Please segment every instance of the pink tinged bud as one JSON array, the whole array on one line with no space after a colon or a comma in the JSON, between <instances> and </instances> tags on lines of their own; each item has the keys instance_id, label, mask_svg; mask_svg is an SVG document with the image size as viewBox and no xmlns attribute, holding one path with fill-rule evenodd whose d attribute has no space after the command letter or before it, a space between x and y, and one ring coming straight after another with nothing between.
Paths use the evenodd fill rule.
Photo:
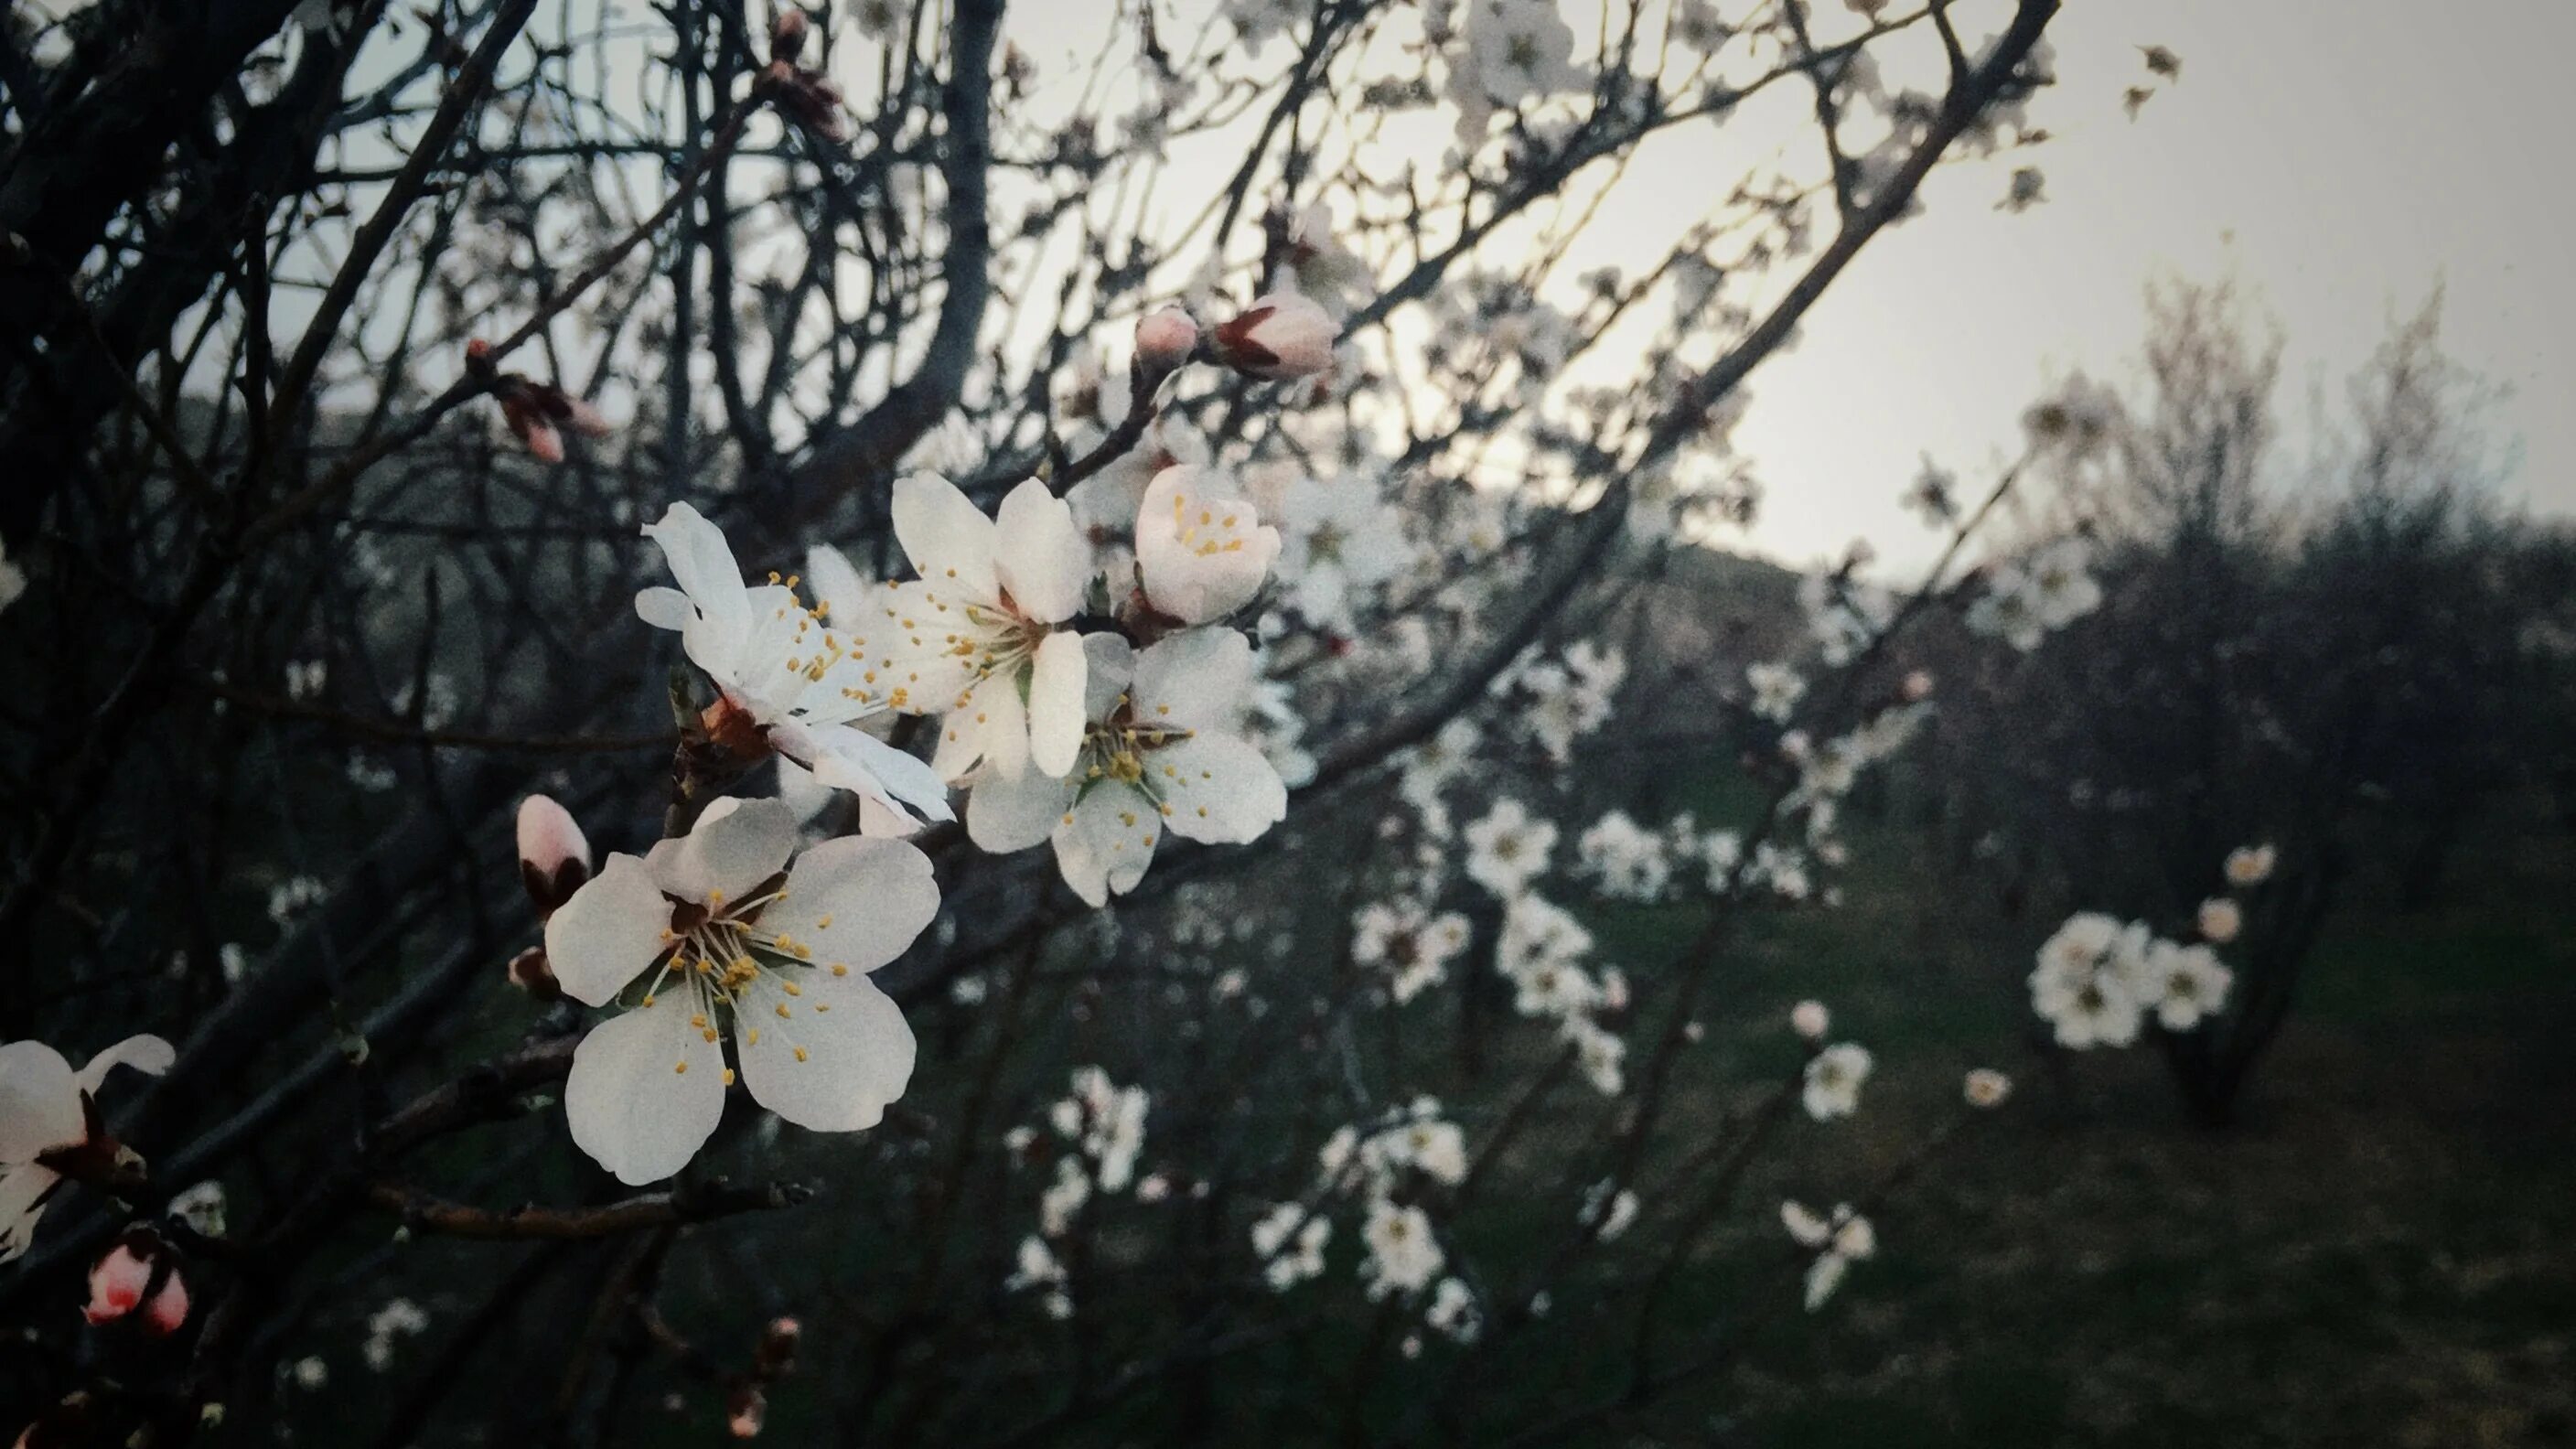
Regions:
<instances>
[{"instance_id":1,"label":"pink tinged bud","mask_svg":"<svg viewBox=\"0 0 2576 1449\"><path fill-rule=\"evenodd\" d=\"M1312 300L1292 292L1278 292L1259 297L1249 309L1215 328L1215 347L1220 360L1235 370L1260 379L1285 380L1311 377L1332 367L1339 329L1327 312Z\"/></svg>"},{"instance_id":2,"label":"pink tinged bud","mask_svg":"<svg viewBox=\"0 0 2576 1449\"><path fill-rule=\"evenodd\" d=\"M809 19L802 10L790 8L781 12L774 22L771 37L773 59L793 62L800 54L809 31Z\"/></svg>"},{"instance_id":3,"label":"pink tinged bud","mask_svg":"<svg viewBox=\"0 0 2576 1449\"><path fill-rule=\"evenodd\" d=\"M566 395L558 394L561 406L561 416L556 420L585 437L598 438L606 437L615 431L615 425L591 403Z\"/></svg>"},{"instance_id":4,"label":"pink tinged bud","mask_svg":"<svg viewBox=\"0 0 2576 1449\"><path fill-rule=\"evenodd\" d=\"M1919 702L1929 697L1934 690L1934 678L1928 671L1916 670L1906 674L1902 688L1903 697L1909 702Z\"/></svg>"},{"instance_id":5,"label":"pink tinged bud","mask_svg":"<svg viewBox=\"0 0 2576 1449\"><path fill-rule=\"evenodd\" d=\"M168 1335L183 1325L191 1305L184 1283L166 1244L147 1230L126 1233L92 1268L84 1317L94 1326L130 1317L152 1335Z\"/></svg>"},{"instance_id":6,"label":"pink tinged bud","mask_svg":"<svg viewBox=\"0 0 2576 1449\"><path fill-rule=\"evenodd\" d=\"M549 796L537 793L524 799L517 814L516 835L523 882L542 916L562 906L590 876L591 853L585 837L568 811Z\"/></svg>"},{"instance_id":7,"label":"pink tinged bud","mask_svg":"<svg viewBox=\"0 0 2576 1449\"><path fill-rule=\"evenodd\" d=\"M1140 320L1136 332L1137 364L1148 373L1165 373L1187 362L1197 347L1199 331L1196 323L1184 309L1167 305Z\"/></svg>"},{"instance_id":8,"label":"pink tinged bud","mask_svg":"<svg viewBox=\"0 0 2576 1449\"><path fill-rule=\"evenodd\" d=\"M765 1397L757 1385L745 1385L734 1391L729 1400L727 1426L732 1438L747 1439L760 1435L765 1419Z\"/></svg>"},{"instance_id":9,"label":"pink tinged bud","mask_svg":"<svg viewBox=\"0 0 2576 1449\"><path fill-rule=\"evenodd\" d=\"M152 1265L126 1241L120 1241L95 1263L89 1277L90 1298L84 1309L85 1319L94 1326L126 1316L141 1304L152 1278Z\"/></svg>"},{"instance_id":10,"label":"pink tinged bud","mask_svg":"<svg viewBox=\"0 0 2576 1449\"><path fill-rule=\"evenodd\" d=\"M1829 1029L1829 1013L1822 1003L1810 1000L1798 1003L1793 1009L1791 1019L1793 1028L1800 1037L1810 1041L1822 1040Z\"/></svg>"},{"instance_id":11,"label":"pink tinged bud","mask_svg":"<svg viewBox=\"0 0 2576 1449\"><path fill-rule=\"evenodd\" d=\"M167 1336L175 1332L185 1323L190 1307L190 1300L183 1281L175 1269L145 1308L142 1321L147 1331L156 1336Z\"/></svg>"},{"instance_id":12,"label":"pink tinged bud","mask_svg":"<svg viewBox=\"0 0 2576 1449\"><path fill-rule=\"evenodd\" d=\"M801 1323L793 1317L781 1316L771 1321L764 1330L755 1355L754 1373L763 1380L774 1379L786 1373L792 1366L801 1338Z\"/></svg>"},{"instance_id":13,"label":"pink tinged bud","mask_svg":"<svg viewBox=\"0 0 2576 1449\"><path fill-rule=\"evenodd\" d=\"M561 435L552 422L527 401L505 395L502 401L505 422L531 455L546 463L561 463L565 456Z\"/></svg>"}]
</instances>

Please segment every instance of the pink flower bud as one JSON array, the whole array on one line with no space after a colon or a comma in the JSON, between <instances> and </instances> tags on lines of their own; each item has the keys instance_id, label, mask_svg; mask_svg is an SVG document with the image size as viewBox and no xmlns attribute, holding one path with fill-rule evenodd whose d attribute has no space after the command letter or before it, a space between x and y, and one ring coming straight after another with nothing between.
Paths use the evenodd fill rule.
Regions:
<instances>
[{"instance_id":1,"label":"pink flower bud","mask_svg":"<svg viewBox=\"0 0 2576 1449\"><path fill-rule=\"evenodd\" d=\"M1798 1003L1793 1009L1791 1020L1793 1028L1800 1037L1810 1041L1821 1040L1828 1031L1830 1018L1826 1007L1820 1002L1810 1000Z\"/></svg>"},{"instance_id":2,"label":"pink flower bud","mask_svg":"<svg viewBox=\"0 0 2576 1449\"><path fill-rule=\"evenodd\" d=\"M765 1417L765 1396L757 1385L746 1384L736 1389L729 1398L727 1426L732 1438L743 1439L757 1437L763 1428Z\"/></svg>"},{"instance_id":3,"label":"pink flower bud","mask_svg":"<svg viewBox=\"0 0 2576 1449\"><path fill-rule=\"evenodd\" d=\"M1902 682L1902 695L1907 702L1919 702L1929 697L1934 690L1934 678L1928 671L1916 670L1908 673Z\"/></svg>"},{"instance_id":4,"label":"pink flower bud","mask_svg":"<svg viewBox=\"0 0 2576 1449\"><path fill-rule=\"evenodd\" d=\"M791 7L780 12L774 22L771 34L772 59L793 62L800 54L809 31L808 17L802 10Z\"/></svg>"},{"instance_id":5,"label":"pink flower bud","mask_svg":"<svg viewBox=\"0 0 2576 1449\"><path fill-rule=\"evenodd\" d=\"M90 1324L100 1324L125 1316L141 1304L152 1278L152 1265L125 1241L120 1241L95 1263L89 1277L90 1297L83 1314Z\"/></svg>"},{"instance_id":6,"label":"pink flower bud","mask_svg":"<svg viewBox=\"0 0 2576 1449\"><path fill-rule=\"evenodd\" d=\"M1285 380L1314 376L1332 367L1339 329L1327 312L1312 300L1294 292L1275 292L1259 298L1241 314L1217 326L1215 333L1216 353L1225 364L1248 375L1264 379Z\"/></svg>"},{"instance_id":7,"label":"pink flower bud","mask_svg":"<svg viewBox=\"0 0 2576 1449\"><path fill-rule=\"evenodd\" d=\"M173 1255L159 1237L146 1229L126 1233L94 1266L90 1275L90 1298L84 1309L85 1319L94 1326L133 1316L149 1334L166 1336L182 1326L189 1311L189 1299Z\"/></svg>"},{"instance_id":8,"label":"pink flower bud","mask_svg":"<svg viewBox=\"0 0 2576 1449\"><path fill-rule=\"evenodd\" d=\"M563 905L590 876L591 854L585 836L569 813L548 795L536 794L524 799L517 814L516 835L523 881L542 917Z\"/></svg>"},{"instance_id":9,"label":"pink flower bud","mask_svg":"<svg viewBox=\"0 0 2576 1449\"><path fill-rule=\"evenodd\" d=\"M1140 319L1136 331L1137 365L1149 374L1167 373L1187 362L1197 346L1199 331L1196 323L1185 310L1176 306L1166 306Z\"/></svg>"},{"instance_id":10,"label":"pink flower bud","mask_svg":"<svg viewBox=\"0 0 2576 1449\"><path fill-rule=\"evenodd\" d=\"M763 1380L775 1379L791 1370L801 1340L802 1328L799 1320L791 1316L782 1316L772 1320L765 1328L755 1354L754 1373Z\"/></svg>"}]
</instances>

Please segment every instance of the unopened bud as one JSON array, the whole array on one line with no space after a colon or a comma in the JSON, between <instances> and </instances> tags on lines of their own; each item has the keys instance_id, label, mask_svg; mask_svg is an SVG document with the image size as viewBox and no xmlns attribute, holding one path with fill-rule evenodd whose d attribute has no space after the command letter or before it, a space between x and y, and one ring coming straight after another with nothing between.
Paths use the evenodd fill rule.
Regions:
<instances>
[{"instance_id":1,"label":"unopened bud","mask_svg":"<svg viewBox=\"0 0 2576 1449\"><path fill-rule=\"evenodd\" d=\"M774 21L771 33L771 51L773 59L793 63L801 53L810 28L808 17L801 9L791 7L781 11Z\"/></svg>"},{"instance_id":2,"label":"unopened bud","mask_svg":"<svg viewBox=\"0 0 2576 1449\"><path fill-rule=\"evenodd\" d=\"M1906 675L1901 686L1902 697L1909 703L1918 703L1930 696L1934 688L1934 677L1926 670L1913 670Z\"/></svg>"},{"instance_id":3,"label":"unopened bud","mask_svg":"<svg viewBox=\"0 0 2576 1449\"><path fill-rule=\"evenodd\" d=\"M1277 381L1318 375L1332 366L1339 330L1328 313L1312 300L1294 292L1274 292L1257 299L1249 309L1215 328L1216 352L1224 364L1250 376Z\"/></svg>"},{"instance_id":4,"label":"unopened bud","mask_svg":"<svg viewBox=\"0 0 2576 1449\"><path fill-rule=\"evenodd\" d=\"M1809 1000L1800 1002L1792 1009L1791 1022L1794 1030L1800 1037L1810 1041L1820 1041L1829 1031L1830 1018L1827 1008L1820 1002Z\"/></svg>"},{"instance_id":5,"label":"unopened bud","mask_svg":"<svg viewBox=\"0 0 2576 1449\"><path fill-rule=\"evenodd\" d=\"M2234 900L2222 897L2205 900L2197 911L2197 925L2202 938L2213 944L2227 944L2236 938L2242 927L2242 910Z\"/></svg>"},{"instance_id":6,"label":"unopened bud","mask_svg":"<svg viewBox=\"0 0 2576 1449\"><path fill-rule=\"evenodd\" d=\"M1199 329L1187 311L1177 306L1165 306L1141 319L1136 330L1136 360L1138 368L1151 375L1165 374L1187 362L1198 345Z\"/></svg>"},{"instance_id":7,"label":"unopened bud","mask_svg":"<svg viewBox=\"0 0 2576 1449\"><path fill-rule=\"evenodd\" d=\"M180 1328L187 1316L190 1302L172 1250L154 1231L139 1228L127 1232L94 1265L89 1278L90 1298L83 1311L87 1322L96 1325L130 1317L152 1335L165 1336Z\"/></svg>"},{"instance_id":8,"label":"unopened bud","mask_svg":"<svg viewBox=\"0 0 2576 1449\"><path fill-rule=\"evenodd\" d=\"M549 796L536 793L523 800L517 814L516 837L523 882L542 919L560 907L590 878L591 854L586 838L569 812Z\"/></svg>"},{"instance_id":9,"label":"unopened bud","mask_svg":"<svg viewBox=\"0 0 2576 1449\"><path fill-rule=\"evenodd\" d=\"M765 1397L757 1384L746 1384L734 1390L729 1399L727 1425L729 1433L738 1440L756 1437L761 1431L765 1420Z\"/></svg>"},{"instance_id":10,"label":"unopened bud","mask_svg":"<svg viewBox=\"0 0 2576 1449\"><path fill-rule=\"evenodd\" d=\"M792 1367L801 1339L801 1323L791 1315L774 1318L764 1329L755 1357L755 1372L764 1379L774 1379L787 1373Z\"/></svg>"},{"instance_id":11,"label":"unopened bud","mask_svg":"<svg viewBox=\"0 0 2576 1449\"><path fill-rule=\"evenodd\" d=\"M538 1001L551 1002L562 999L563 993L543 947L530 947L517 954L508 964L507 973L510 983Z\"/></svg>"}]
</instances>

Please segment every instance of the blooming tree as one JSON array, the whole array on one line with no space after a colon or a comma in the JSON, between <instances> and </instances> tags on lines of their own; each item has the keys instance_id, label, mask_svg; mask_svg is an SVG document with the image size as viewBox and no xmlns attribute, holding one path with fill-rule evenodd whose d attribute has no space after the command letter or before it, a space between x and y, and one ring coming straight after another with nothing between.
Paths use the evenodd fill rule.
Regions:
<instances>
[{"instance_id":1,"label":"blooming tree","mask_svg":"<svg viewBox=\"0 0 2576 1449\"><path fill-rule=\"evenodd\" d=\"M45 103L12 99L0 313L42 343L0 360L4 633L32 683L11 717L8 938L48 972L0 1067L7 1311L56 1344L86 1315L113 1352L59 1355L0 1383L31 1444L175 1441L308 1417L358 1434L458 1423L479 1441L605 1441L632 1411L758 1434L773 1416L947 1440L1032 1442L1167 1403L1184 1441L1225 1420L1221 1380L1368 1438L1551 1442L1703 1380L1740 1339L1675 1312L1675 1285L1733 1229L1758 1228L1780 1306L1817 1308L1877 1252L1884 1182L1826 1213L1738 1200L1752 1151L1859 1113L1885 1064L1802 1005L1744 1111L1709 1122L1696 1057L1741 922L1839 899L1842 799L1910 740L1937 695L1907 641L1944 617L2026 650L2101 600L2075 545L1975 556L1998 499L2088 425L2061 409L1976 507L1936 489L1940 561L1906 585L1847 557L1804 581L1801 638L1730 667L1693 705L1741 767L1745 806L1721 821L1606 798L1640 698L1668 694L1620 628L1653 621L1651 585L1758 497L1729 440L1754 370L1950 163L2030 205L2053 2L1621 7L1594 32L1541 0L1412 5L1256 0L1106 13L1070 63L995 0L807 12L263 0L196 17L104 0L28 36ZM1646 146L1761 126L1801 137L1644 247L1585 264L1587 225ZM2049 995L2112 980L2176 1032L2227 983L2199 948L2113 935ZM1561 1325L1624 1316L1613 1366L1512 1388ZM1607 909L1683 922L1682 946L1643 959L1607 945ZM341 1394L331 1334L357 1324L382 1402ZM1275 1388L1288 1350L1332 1359L1333 1394ZM1541 1241L1494 1252L1493 1215L1536 1204ZM160 1082L102 1112L97 1078L122 1061ZM74 1073L55 1049L154 1027Z\"/></svg>"}]
</instances>

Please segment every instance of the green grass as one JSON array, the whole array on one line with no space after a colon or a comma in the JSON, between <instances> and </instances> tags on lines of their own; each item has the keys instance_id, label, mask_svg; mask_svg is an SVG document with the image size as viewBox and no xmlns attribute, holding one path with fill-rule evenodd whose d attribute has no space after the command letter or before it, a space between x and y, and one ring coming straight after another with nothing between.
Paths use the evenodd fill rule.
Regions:
<instances>
[{"instance_id":1,"label":"green grass","mask_svg":"<svg viewBox=\"0 0 2576 1449\"><path fill-rule=\"evenodd\" d=\"M1815 1199L1903 1155L1956 1087L1952 1068L2000 1053L2022 1087L2010 1110L1965 1139L1880 1216L1882 1251L1815 1320L1763 1333L1731 1371L1599 1442L1805 1446L2532 1445L2576 1443L2576 1049L2576 843L2542 825L2513 823L2462 861L2455 889L2433 910L2399 915L2371 880L2358 880L2308 967L2300 1011L2255 1080L2241 1126L2216 1134L2185 1127L2149 1053L2085 1053L2056 1081L2023 1054L2020 975L2045 922L2008 926L1953 907L1879 841L1864 844L1843 912L1775 921L1747 935L1737 988L1760 1003L1815 994L1835 1006L1837 1031L1871 1045L1882 1071L1857 1122L1789 1136L1791 1160L1747 1185L1748 1213L1782 1191ZM1654 931L1623 920L1604 937L1648 950ZM1731 1310L1715 1278L1693 1287L1711 1317Z\"/></svg>"}]
</instances>

